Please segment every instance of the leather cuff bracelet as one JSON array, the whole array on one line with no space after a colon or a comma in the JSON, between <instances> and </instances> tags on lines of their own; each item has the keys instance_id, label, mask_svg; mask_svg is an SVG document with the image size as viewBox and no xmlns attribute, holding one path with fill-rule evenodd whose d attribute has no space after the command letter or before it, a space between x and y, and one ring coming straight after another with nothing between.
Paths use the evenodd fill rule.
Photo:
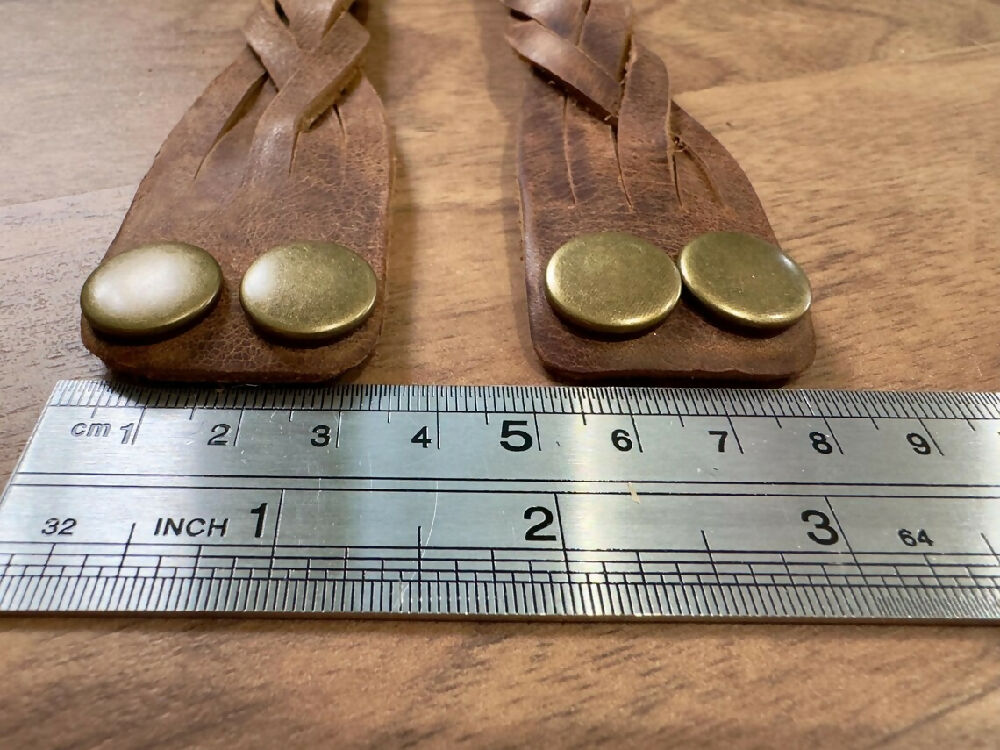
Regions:
<instances>
[{"instance_id":1,"label":"leather cuff bracelet","mask_svg":"<svg viewBox=\"0 0 1000 750\"><path fill-rule=\"evenodd\" d=\"M624 376L690 376L762 380L786 377L806 369L813 359L816 344L808 312L812 293L801 269L779 249L758 198L743 171L723 146L689 115L671 102L667 71L662 61L633 38L631 8L627 0L502 0L512 13L507 40L533 68L524 99L519 130L518 168L530 327L535 348L544 365L558 375L578 379Z\"/></svg>"},{"instance_id":2,"label":"leather cuff bracelet","mask_svg":"<svg viewBox=\"0 0 1000 750\"><path fill-rule=\"evenodd\" d=\"M380 332L384 310L388 206L393 172L390 138L380 99L359 66L369 33L350 11L353 0L262 0L244 28L247 47L198 99L168 137L137 192L123 224L102 263L84 286L82 334L85 345L115 371L164 380L285 382L326 380L367 359Z\"/></svg>"}]
</instances>

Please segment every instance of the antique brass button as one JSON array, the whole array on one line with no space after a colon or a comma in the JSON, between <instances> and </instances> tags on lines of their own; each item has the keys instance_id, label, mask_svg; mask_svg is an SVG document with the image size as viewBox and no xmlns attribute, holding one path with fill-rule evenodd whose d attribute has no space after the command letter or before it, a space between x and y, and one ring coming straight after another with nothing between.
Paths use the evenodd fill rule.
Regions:
<instances>
[{"instance_id":1,"label":"antique brass button","mask_svg":"<svg viewBox=\"0 0 1000 750\"><path fill-rule=\"evenodd\" d=\"M279 338L291 341L319 341L342 335L360 326L372 311L376 297L376 277L370 265L356 253L338 244L301 242L275 247L256 259L244 276L241 287L241 302L248 315L260 329Z\"/></svg>"},{"instance_id":2,"label":"antique brass button","mask_svg":"<svg viewBox=\"0 0 1000 750\"><path fill-rule=\"evenodd\" d=\"M546 268L545 282L547 297L554 310L564 319L592 331L614 333L638 332L653 327L662 321L676 305L682 289L681 279L675 264L665 252L651 243L629 234L620 232L602 232L578 236L560 247L553 255Z\"/></svg>"},{"instance_id":3,"label":"antique brass button","mask_svg":"<svg viewBox=\"0 0 1000 750\"><path fill-rule=\"evenodd\" d=\"M106 260L88 277L81 290L81 305L83 314L95 330L108 335L125 338L140 338L160 336L184 327L206 314L219 295L222 284L222 273L216 260L203 249L183 243L165 242L137 247Z\"/></svg>"},{"instance_id":4,"label":"antique brass button","mask_svg":"<svg viewBox=\"0 0 1000 750\"><path fill-rule=\"evenodd\" d=\"M679 260L680 272L685 285L694 296L711 311L728 321L751 328L770 330L786 328L801 318L811 306L811 292L809 282L803 270L779 248L757 237L739 232L712 232L700 235L683 248Z\"/></svg>"}]
</instances>

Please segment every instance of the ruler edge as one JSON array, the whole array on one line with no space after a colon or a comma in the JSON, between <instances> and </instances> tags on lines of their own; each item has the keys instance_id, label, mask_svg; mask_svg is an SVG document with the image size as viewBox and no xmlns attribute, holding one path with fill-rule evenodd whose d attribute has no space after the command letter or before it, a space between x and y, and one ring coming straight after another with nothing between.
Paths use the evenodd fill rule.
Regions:
<instances>
[{"instance_id":1,"label":"ruler edge","mask_svg":"<svg viewBox=\"0 0 1000 750\"><path fill-rule=\"evenodd\" d=\"M630 410L611 413L637 414L628 403L629 395L663 394L675 402L686 394L735 404L734 395L745 401L780 401L805 407L808 412L796 416L838 418L844 416L821 408L824 403L851 403L865 408L866 413L847 416L887 418L871 410L877 399L888 399L888 406L903 407L909 406L970 407L970 399L981 409L993 412L987 416L963 414L944 418L1000 419L1000 392L983 391L843 389L748 388L653 386L479 385L443 385L339 383L318 386L312 385L275 386L270 385L149 384L97 378L58 380L42 410L42 416L49 407L132 408L147 406L159 394L194 391L194 398L172 406L155 404L152 408L283 410L300 411L323 410L288 403L297 396L308 397L354 392L363 397L370 393L368 408L343 408L343 396L338 411L431 411L446 413L453 410L439 408L442 391L464 392L508 389L512 395L531 396L532 408L535 394L555 393L567 395L572 408L574 396L579 403L610 396L627 404ZM385 408L374 405L374 395L423 388L427 399L428 409ZM282 401L275 400L271 405L250 403L252 394L281 394ZM221 403L208 403L208 394L214 391L232 396ZM554 413L532 409L496 410L491 413ZM123 390L127 403L109 403L112 394L121 398ZM571 409L568 413L600 414L604 412ZM435 393L436 408L430 409L430 393ZM655 412L660 415L685 413L677 410ZM71 403L64 402L67 395L80 396ZM718 409L720 415L743 416ZM926 413L918 418L942 418ZM35 436L33 431L25 445Z\"/></svg>"}]
</instances>

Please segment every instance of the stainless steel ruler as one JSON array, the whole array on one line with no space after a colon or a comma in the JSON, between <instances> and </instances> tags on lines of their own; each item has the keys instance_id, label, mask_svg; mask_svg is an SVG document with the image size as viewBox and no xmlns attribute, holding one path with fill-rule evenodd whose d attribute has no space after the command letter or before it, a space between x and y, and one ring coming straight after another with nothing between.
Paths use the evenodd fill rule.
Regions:
<instances>
[{"instance_id":1,"label":"stainless steel ruler","mask_svg":"<svg viewBox=\"0 0 1000 750\"><path fill-rule=\"evenodd\" d=\"M151 388L70 380L56 386L0 503L0 610L10 612L185 612L435 616L987 621L1000 619L1000 398L994 394L615 388L337 386L326 388Z\"/></svg>"}]
</instances>

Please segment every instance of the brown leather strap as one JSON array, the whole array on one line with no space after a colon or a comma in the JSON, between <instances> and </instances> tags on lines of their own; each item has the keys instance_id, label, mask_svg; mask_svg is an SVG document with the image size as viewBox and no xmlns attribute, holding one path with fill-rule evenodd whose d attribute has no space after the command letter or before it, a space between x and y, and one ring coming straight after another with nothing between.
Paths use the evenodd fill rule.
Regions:
<instances>
[{"instance_id":1,"label":"brown leather strap","mask_svg":"<svg viewBox=\"0 0 1000 750\"><path fill-rule=\"evenodd\" d=\"M171 133L140 186L107 258L148 242L175 241L201 246L219 261L226 282L218 304L204 320L172 338L148 344L119 343L101 337L83 320L82 333L85 344L115 371L154 379L212 381L320 381L360 364L370 354L381 327L384 309L388 203L392 178L392 156L388 130L379 98L360 68L369 33L349 11L353 0L262 0L244 27L248 47L206 90ZM360 328L332 343L311 347L284 346L262 338L249 322L239 303L239 284L250 263L268 248L293 241L337 242L350 248L369 261L379 281L375 311Z\"/></svg>"},{"instance_id":2,"label":"brown leather strap","mask_svg":"<svg viewBox=\"0 0 1000 750\"><path fill-rule=\"evenodd\" d=\"M507 37L512 46L524 57L559 80L562 84L576 93L583 104L591 106L605 120L613 123L617 121L622 92L620 81L616 76L620 71L606 70L599 62L588 55L583 48L533 19L528 19L511 25Z\"/></svg>"},{"instance_id":3,"label":"brown leather strap","mask_svg":"<svg viewBox=\"0 0 1000 750\"><path fill-rule=\"evenodd\" d=\"M674 256L695 236L710 231L743 231L777 243L753 188L735 160L716 139L671 100L668 74L663 62L633 37L631 4L625 0L502 0L512 14L507 36L513 47L534 69L525 94L519 131L519 181L530 322L534 346L545 367L562 376L583 379L629 376L690 376L765 380L787 377L808 368L816 349L809 315L778 334L754 335L719 326L686 297L660 326L637 336L618 338L588 333L557 318L544 292L544 270L554 251L573 237L591 232L626 231L652 242Z\"/></svg>"}]
</instances>

